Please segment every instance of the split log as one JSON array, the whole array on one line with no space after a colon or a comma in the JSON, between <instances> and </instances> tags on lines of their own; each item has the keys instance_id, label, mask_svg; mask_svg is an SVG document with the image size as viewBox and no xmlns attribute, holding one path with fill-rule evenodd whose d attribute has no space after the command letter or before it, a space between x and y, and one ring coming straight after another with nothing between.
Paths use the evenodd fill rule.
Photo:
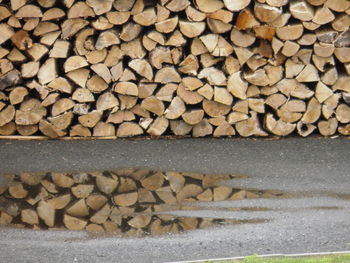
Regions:
<instances>
[{"instance_id":1,"label":"split log","mask_svg":"<svg viewBox=\"0 0 350 263\"><path fill-rule=\"evenodd\" d=\"M295 40L301 37L302 33L303 35L304 28L302 24L297 24L293 25L289 25L279 28L276 29L276 35L282 40Z\"/></svg>"},{"instance_id":2,"label":"split log","mask_svg":"<svg viewBox=\"0 0 350 263\"><path fill-rule=\"evenodd\" d=\"M96 184L99 190L104 193L110 195L117 187L119 183L118 178L111 178L101 175L100 175L96 177Z\"/></svg>"},{"instance_id":3,"label":"split log","mask_svg":"<svg viewBox=\"0 0 350 263\"><path fill-rule=\"evenodd\" d=\"M336 131L338 126L338 122L336 118L331 118L325 121L322 121L318 122L318 128L320 132L323 136L329 136L333 135Z\"/></svg>"},{"instance_id":4,"label":"split log","mask_svg":"<svg viewBox=\"0 0 350 263\"><path fill-rule=\"evenodd\" d=\"M178 201L178 202L182 202L191 197L195 197L199 195L203 190L200 186L193 184L187 184L177 193L176 197Z\"/></svg>"},{"instance_id":5,"label":"split log","mask_svg":"<svg viewBox=\"0 0 350 263\"><path fill-rule=\"evenodd\" d=\"M344 123L349 123L350 121L350 107L348 105L344 104L340 104L337 108L335 114L336 112L336 117L339 122Z\"/></svg>"},{"instance_id":6,"label":"split log","mask_svg":"<svg viewBox=\"0 0 350 263\"><path fill-rule=\"evenodd\" d=\"M204 110L206 114L207 114L211 117L217 117L225 115L229 113L230 109L231 108L227 105L219 103L212 101L204 100L202 104Z\"/></svg>"},{"instance_id":7,"label":"split log","mask_svg":"<svg viewBox=\"0 0 350 263\"><path fill-rule=\"evenodd\" d=\"M111 208L109 204L105 204L104 206L91 217L90 216L90 221L97 224L101 224L105 223L110 215L111 211Z\"/></svg>"},{"instance_id":8,"label":"split log","mask_svg":"<svg viewBox=\"0 0 350 263\"><path fill-rule=\"evenodd\" d=\"M132 193L127 193L119 194L114 196L113 199L116 205L124 207L124 206L126 207L134 205L137 202L138 196L137 192L130 192Z\"/></svg>"},{"instance_id":9,"label":"split log","mask_svg":"<svg viewBox=\"0 0 350 263\"><path fill-rule=\"evenodd\" d=\"M85 199L80 199L74 203L69 207L66 209L66 213L70 215L70 216L79 217L83 217L89 215L89 211L85 201Z\"/></svg>"},{"instance_id":10,"label":"split log","mask_svg":"<svg viewBox=\"0 0 350 263\"><path fill-rule=\"evenodd\" d=\"M38 215L44 222L48 227L53 227L55 223L55 209L53 205L49 203L44 201L40 201L37 208L37 213Z\"/></svg>"},{"instance_id":11,"label":"split log","mask_svg":"<svg viewBox=\"0 0 350 263\"><path fill-rule=\"evenodd\" d=\"M117 131L117 137L129 137L143 134L144 133L142 129L138 124L130 122L123 122L119 127Z\"/></svg>"},{"instance_id":12,"label":"split log","mask_svg":"<svg viewBox=\"0 0 350 263\"><path fill-rule=\"evenodd\" d=\"M73 179L67 175L63 173L51 173L51 177L54 183L58 186L64 188L71 188L74 183Z\"/></svg>"},{"instance_id":13,"label":"split log","mask_svg":"<svg viewBox=\"0 0 350 263\"><path fill-rule=\"evenodd\" d=\"M122 177L119 179L120 183L118 189L118 193L124 193L132 191L136 191L137 189L136 183L135 182L132 178Z\"/></svg>"},{"instance_id":14,"label":"split log","mask_svg":"<svg viewBox=\"0 0 350 263\"><path fill-rule=\"evenodd\" d=\"M71 199L71 195L70 194L66 194L48 200L47 202L50 204L57 210L63 209L70 203Z\"/></svg>"},{"instance_id":15,"label":"split log","mask_svg":"<svg viewBox=\"0 0 350 263\"><path fill-rule=\"evenodd\" d=\"M139 215L134 217L128 221L128 225L130 225L132 227L140 229L145 227L148 226L151 221L152 217L148 215Z\"/></svg>"},{"instance_id":16,"label":"split log","mask_svg":"<svg viewBox=\"0 0 350 263\"><path fill-rule=\"evenodd\" d=\"M86 204L92 209L96 211L99 210L107 203L108 199L103 195L98 194L94 194L89 196L88 196L86 200Z\"/></svg>"},{"instance_id":17,"label":"split log","mask_svg":"<svg viewBox=\"0 0 350 263\"><path fill-rule=\"evenodd\" d=\"M29 209L25 209L21 211L21 218L22 222L32 225L36 225L39 224L39 219L37 213L33 210Z\"/></svg>"},{"instance_id":18,"label":"split log","mask_svg":"<svg viewBox=\"0 0 350 263\"><path fill-rule=\"evenodd\" d=\"M180 84L177 89L177 95L187 104L196 104L200 103L203 99L203 97L199 94L198 93L187 90L183 84Z\"/></svg>"},{"instance_id":19,"label":"split log","mask_svg":"<svg viewBox=\"0 0 350 263\"><path fill-rule=\"evenodd\" d=\"M85 220L70 216L65 214L63 220L63 222L66 228L70 230L80 230L84 229L87 224L87 221Z\"/></svg>"},{"instance_id":20,"label":"split log","mask_svg":"<svg viewBox=\"0 0 350 263\"><path fill-rule=\"evenodd\" d=\"M17 199L21 199L26 197L28 195L28 191L25 189L24 189L23 185L19 183L20 184L17 184L10 186L8 190L11 196Z\"/></svg>"},{"instance_id":21,"label":"split log","mask_svg":"<svg viewBox=\"0 0 350 263\"><path fill-rule=\"evenodd\" d=\"M146 190L146 189L141 188L139 189L138 190L138 202L141 203L155 203L156 201L155 197L154 196L151 191Z\"/></svg>"},{"instance_id":22,"label":"split log","mask_svg":"<svg viewBox=\"0 0 350 263\"><path fill-rule=\"evenodd\" d=\"M153 191L157 190L159 188L163 185L164 181L164 175L161 173L157 173L141 180L141 182L142 186L148 190Z\"/></svg>"},{"instance_id":23,"label":"split log","mask_svg":"<svg viewBox=\"0 0 350 263\"><path fill-rule=\"evenodd\" d=\"M109 123L113 123L117 124L129 121L135 120L135 115L133 112L129 111L118 111L115 113L111 113L108 118L107 121Z\"/></svg>"},{"instance_id":24,"label":"split log","mask_svg":"<svg viewBox=\"0 0 350 263\"><path fill-rule=\"evenodd\" d=\"M204 12L205 13L212 13L218 10L223 8L224 6L225 5L221 2L223 1L215 0L209 0L211 1L203 0L196 0L195 2L200 11Z\"/></svg>"},{"instance_id":25,"label":"split log","mask_svg":"<svg viewBox=\"0 0 350 263\"><path fill-rule=\"evenodd\" d=\"M262 22L269 23L277 19L282 13L282 9L280 8L274 7L264 4L256 3L254 7L254 13L257 18Z\"/></svg>"},{"instance_id":26,"label":"split log","mask_svg":"<svg viewBox=\"0 0 350 263\"><path fill-rule=\"evenodd\" d=\"M213 191L213 200L216 201L223 201L229 198L232 192L232 188L231 187L223 186L218 186L220 187L215 187Z\"/></svg>"},{"instance_id":27,"label":"split log","mask_svg":"<svg viewBox=\"0 0 350 263\"><path fill-rule=\"evenodd\" d=\"M235 1L233 2L228 0L224 0L225 7L229 10L232 11L239 11L245 8L250 4L251 0L241 0Z\"/></svg>"},{"instance_id":28,"label":"split log","mask_svg":"<svg viewBox=\"0 0 350 263\"><path fill-rule=\"evenodd\" d=\"M164 112L164 116L168 119L176 119L182 116L186 110L185 104L184 103L180 97L176 96L171 102L169 106Z\"/></svg>"},{"instance_id":29,"label":"split log","mask_svg":"<svg viewBox=\"0 0 350 263\"><path fill-rule=\"evenodd\" d=\"M169 120L164 117L158 117L151 125L147 130L147 133L153 136L159 136L163 134L167 129L169 125Z\"/></svg>"},{"instance_id":30,"label":"split log","mask_svg":"<svg viewBox=\"0 0 350 263\"><path fill-rule=\"evenodd\" d=\"M205 29L205 25L206 26L204 22L194 22L184 21L180 21L179 24L179 26L181 33L190 38L194 38L202 34Z\"/></svg>"},{"instance_id":31,"label":"split log","mask_svg":"<svg viewBox=\"0 0 350 263\"><path fill-rule=\"evenodd\" d=\"M204 115L204 111L202 110L193 110L186 112L183 114L182 115L183 120L190 125L195 125L197 124L203 119Z\"/></svg>"},{"instance_id":32,"label":"split log","mask_svg":"<svg viewBox=\"0 0 350 263\"><path fill-rule=\"evenodd\" d=\"M251 117L245 120L239 121L235 126L236 129L239 134L244 137L247 137L255 135L256 136L267 136L267 133L262 130L260 126L260 123L258 122L257 115L255 112L250 112L251 116Z\"/></svg>"},{"instance_id":33,"label":"split log","mask_svg":"<svg viewBox=\"0 0 350 263\"><path fill-rule=\"evenodd\" d=\"M164 106L163 102L156 98L157 97L152 96L143 100L141 104L141 107L159 116L161 116L164 112Z\"/></svg>"},{"instance_id":34,"label":"split log","mask_svg":"<svg viewBox=\"0 0 350 263\"><path fill-rule=\"evenodd\" d=\"M284 136L288 135L293 132L296 126L296 124L292 124L288 122L286 122L280 119L276 121L272 114L267 114L265 122L265 124L268 130L274 134L278 136Z\"/></svg>"},{"instance_id":35,"label":"split log","mask_svg":"<svg viewBox=\"0 0 350 263\"><path fill-rule=\"evenodd\" d=\"M205 84L204 86L197 90L197 93L204 97L205 99L210 100L212 99L214 92L213 88L208 84Z\"/></svg>"},{"instance_id":36,"label":"split log","mask_svg":"<svg viewBox=\"0 0 350 263\"><path fill-rule=\"evenodd\" d=\"M314 98L312 98L308 103L306 111L301 120L304 123L312 123L316 122L319 118L321 114L321 104Z\"/></svg>"}]
</instances>

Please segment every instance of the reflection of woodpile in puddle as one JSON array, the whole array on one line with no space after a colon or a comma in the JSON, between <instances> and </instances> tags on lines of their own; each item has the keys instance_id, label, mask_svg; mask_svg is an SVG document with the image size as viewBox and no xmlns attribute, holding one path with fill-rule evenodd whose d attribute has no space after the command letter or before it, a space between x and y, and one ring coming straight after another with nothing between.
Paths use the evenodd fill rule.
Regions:
<instances>
[{"instance_id":1,"label":"reflection of woodpile in puddle","mask_svg":"<svg viewBox=\"0 0 350 263\"><path fill-rule=\"evenodd\" d=\"M233 175L211 175L194 173L158 172L147 170L124 169L109 172L75 173L51 173L31 174L25 173L7 176L12 179L9 185L0 187L0 225L6 225L14 227L25 227L35 229L61 229L80 230L84 229L94 232L103 232L139 236L145 234L154 234L175 233L188 230L223 224L250 223L250 221L242 221L222 219L187 217L180 217L164 214L169 211L194 209L193 202L198 201L208 202L212 201L239 200L247 198L264 198L273 197L278 194L260 191L248 191L220 185L220 182L238 177Z\"/></svg>"}]
</instances>

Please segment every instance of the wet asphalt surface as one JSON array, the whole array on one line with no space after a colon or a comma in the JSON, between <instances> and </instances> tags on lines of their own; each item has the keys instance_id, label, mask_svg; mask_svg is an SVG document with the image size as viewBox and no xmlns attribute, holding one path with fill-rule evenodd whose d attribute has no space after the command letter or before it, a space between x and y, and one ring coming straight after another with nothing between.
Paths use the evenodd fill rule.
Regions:
<instances>
[{"instance_id":1,"label":"wet asphalt surface","mask_svg":"<svg viewBox=\"0 0 350 263\"><path fill-rule=\"evenodd\" d=\"M243 256L252 254L297 253L350 250L350 163L349 158L350 140L342 139L290 138L282 140L192 139L177 140L95 141L0 141L0 172L5 173L47 171L83 171L116 169L132 167L207 173L229 173L245 175L245 178L228 182L232 186L250 189L269 190L277 190L285 192L289 198L273 199L255 199L201 204L205 209L193 211L173 211L177 215L188 215L202 217L221 217L240 220L258 220L259 223L229 225L215 228L190 231L182 234L156 237L138 238L93 237L83 232L37 231L0 229L0 262L165 262L223 257Z\"/></svg>"}]
</instances>

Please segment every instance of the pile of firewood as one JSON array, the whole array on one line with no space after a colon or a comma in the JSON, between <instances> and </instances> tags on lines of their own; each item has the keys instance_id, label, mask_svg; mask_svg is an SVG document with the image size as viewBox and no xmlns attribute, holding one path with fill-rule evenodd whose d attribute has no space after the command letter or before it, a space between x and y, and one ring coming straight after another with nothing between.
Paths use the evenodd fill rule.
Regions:
<instances>
[{"instance_id":1,"label":"pile of firewood","mask_svg":"<svg viewBox=\"0 0 350 263\"><path fill-rule=\"evenodd\" d=\"M193 205L195 201L207 202L229 200L239 200L247 198L275 197L277 193L258 191L249 191L222 185L223 180L233 179L240 176L170 172L159 172L147 170L124 169L110 172L76 173L43 173L35 174L23 173L15 175L7 175L9 184L0 188L0 224L15 227L24 227L34 229L53 229L86 230L94 232L106 232L127 235L160 234L207 227L218 224L233 223L239 223L239 221L216 218L177 217L168 213L172 211L201 209Z\"/></svg>"},{"instance_id":2,"label":"pile of firewood","mask_svg":"<svg viewBox=\"0 0 350 263\"><path fill-rule=\"evenodd\" d=\"M336 134L350 135L350 0L90 0L1 0L0 9L0 136L17 135L25 136L42 135L52 138L67 136L87 137L91 136L116 137L173 135L198 137L207 136L259 136L296 134L307 136L313 133L328 136Z\"/></svg>"}]
</instances>

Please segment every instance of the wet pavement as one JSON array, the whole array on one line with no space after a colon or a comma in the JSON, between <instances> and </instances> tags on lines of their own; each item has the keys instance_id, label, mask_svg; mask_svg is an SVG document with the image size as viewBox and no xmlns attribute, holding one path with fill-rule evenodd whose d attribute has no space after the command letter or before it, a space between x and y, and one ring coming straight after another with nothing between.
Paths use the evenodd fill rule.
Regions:
<instances>
[{"instance_id":1,"label":"wet pavement","mask_svg":"<svg viewBox=\"0 0 350 263\"><path fill-rule=\"evenodd\" d=\"M271 211L264 207L237 207L232 203L227 206L215 203L223 201L235 201L249 199L275 199L286 198L291 195L280 191L275 191L252 189L248 190L227 185L246 177L239 175L207 174L196 173L166 172L132 168L111 171L68 173L53 173L49 172L8 174L2 176L4 184L0 189L0 225L4 227L56 230L86 230L91 233L100 234L105 233L114 236L146 236L185 232L189 230L209 228L231 224L260 223L269 222L269 217L237 219L231 212L246 211L246 212Z\"/></svg>"},{"instance_id":2,"label":"wet pavement","mask_svg":"<svg viewBox=\"0 0 350 263\"><path fill-rule=\"evenodd\" d=\"M10 261L21 262L27 261L52 262L164 262L222 257L242 256L251 254L296 253L350 250L350 165L348 161L349 141L345 139L292 139L272 141L236 140L185 140L177 141L116 141L68 142L56 141L30 142L0 141L0 172L9 174L10 180L2 180L3 185L9 183L14 188L13 180L23 184L24 190L28 191L25 198L15 198L7 188L2 193L0 203L2 210L9 209L10 202L17 202L19 210L32 209L36 211L41 199L31 207L25 199L29 197L35 200L41 189L50 196L46 201L70 191L73 198L62 211L67 211L78 199L70 189L78 184L95 184L91 194L102 194L95 180L99 176L113 177L109 172L113 170L120 184L122 178L130 176L127 172L145 171L139 167L148 168L144 178L132 177L138 189L148 187L156 201L143 203L138 201L121 209L115 202L121 184L107 197L110 208L116 207L125 212L114 224L93 223L90 219L97 211L88 206L90 213L84 216L73 216L88 221L84 227L93 224L88 231L67 231L62 212L58 212L56 223L50 228L40 219L38 225L21 222L21 211L13 212L13 223L16 228L0 228L0 255ZM51 188L49 183L56 184L51 172L67 172L69 177L74 178L73 174L85 171L96 171L102 169L108 172L90 173L91 178L85 182L74 182L73 186ZM178 171L185 179L184 185L196 185L202 189L182 196L173 188L167 175ZM30 187L21 181L20 172L45 172L38 184ZM164 176L156 189L141 181L159 172ZM204 184L204 175L218 174L217 179ZM140 222L140 215L149 223L145 226L134 224ZM160 194L159 188L167 188L167 196ZM51 231L22 229L29 228L56 229ZM135 189L128 189L127 193L140 191ZM95 233L99 230L105 233ZM114 222L109 218L105 220Z\"/></svg>"}]
</instances>

